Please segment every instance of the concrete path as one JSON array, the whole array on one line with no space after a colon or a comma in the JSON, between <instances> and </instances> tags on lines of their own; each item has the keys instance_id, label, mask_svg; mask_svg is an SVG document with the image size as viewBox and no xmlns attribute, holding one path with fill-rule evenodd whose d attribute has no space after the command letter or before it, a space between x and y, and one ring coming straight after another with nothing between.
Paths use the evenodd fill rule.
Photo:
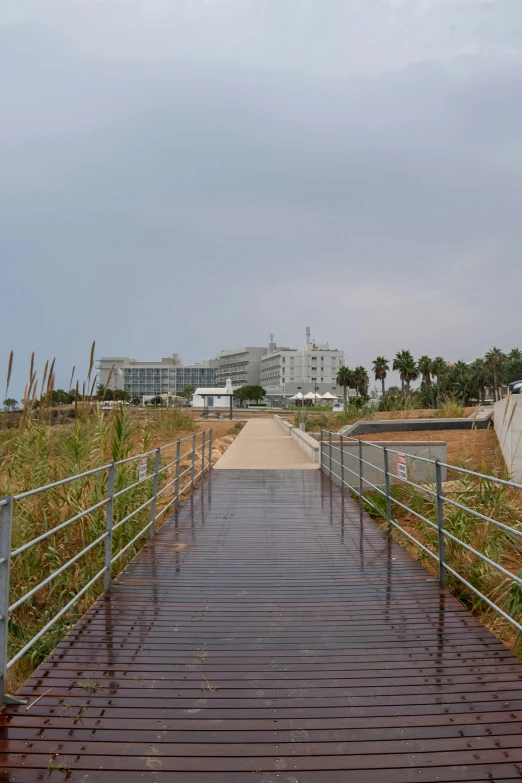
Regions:
<instances>
[{"instance_id":1,"label":"concrete path","mask_svg":"<svg viewBox=\"0 0 522 783\"><path fill-rule=\"evenodd\" d=\"M215 469L317 469L318 465L312 463L291 438L283 432L280 426L272 419L251 419L247 423L240 434L214 466Z\"/></svg>"}]
</instances>

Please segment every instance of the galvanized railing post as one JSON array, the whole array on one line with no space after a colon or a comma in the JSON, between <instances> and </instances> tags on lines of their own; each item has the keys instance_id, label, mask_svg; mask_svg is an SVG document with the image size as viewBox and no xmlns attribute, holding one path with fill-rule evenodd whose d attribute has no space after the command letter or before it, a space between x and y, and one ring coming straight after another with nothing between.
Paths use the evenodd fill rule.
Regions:
<instances>
[{"instance_id":1,"label":"galvanized railing post","mask_svg":"<svg viewBox=\"0 0 522 783\"><path fill-rule=\"evenodd\" d=\"M208 465L209 471L212 467L212 449L213 435L213 431L214 430L210 429L209 434L209 444Z\"/></svg>"},{"instance_id":2,"label":"galvanized railing post","mask_svg":"<svg viewBox=\"0 0 522 783\"><path fill-rule=\"evenodd\" d=\"M181 440L177 440L176 459L176 470L175 493L175 508L179 507L179 494L180 472L181 448Z\"/></svg>"},{"instance_id":3,"label":"galvanized railing post","mask_svg":"<svg viewBox=\"0 0 522 783\"><path fill-rule=\"evenodd\" d=\"M206 436L206 432L207 431L203 430L202 437L202 452L201 471L201 475L203 479L205 462L205 458Z\"/></svg>"},{"instance_id":4,"label":"galvanized railing post","mask_svg":"<svg viewBox=\"0 0 522 783\"><path fill-rule=\"evenodd\" d=\"M359 438L358 445L359 443L359 497L361 508L363 505L363 464L362 457L363 451L362 446L362 442Z\"/></svg>"},{"instance_id":5,"label":"galvanized railing post","mask_svg":"<svg viewBox=\"0 0 522 783\"><path fill-rule=\"evenodd\" d=\"M387 447L383 447L384 465L385 484L386 500L386 512L388 523L388 535L392 535L392 525L391 518L392 520L391 505L390 482L389 465L389 456Z\"/></svg>"},{"instance_id":6,"label":"galvanized railing post","mask_svg":"<svg viewBox=\"0 0 522 783\"><path fill-rule=\"evenodd\" d=\"M320 469L322 472L323 466L323 430L321 427L320 434Z\"/></svg>"},{"instance_id":7,"label":"galvanized railing post","mask_svg":"<svg viewBox=\"0 0 522 783\"><path fill-rule=\"evenodd\" d=\"M151 511L150 520L151 524L149 530L149 537L152 537L155 533L156 508L157 506L157 497L159 481L159 469L160 465L161 449L158 447L156 451L154 467L154 474L152 496Z\"/></svg>"},{"instance_id":8,"label":"galvanized railing post","mask_svg":"<svg viewBox=\"0 0 522 783\"><path fill-rule=\"evenodd\" d=\"M332 433L330 430L329 435L329 477L333 476L332 475Z\"/></svg>"},{"instance_id":9,"label":"galvanized railing post","mask_svg":"<svg viewBox=\"0 0 522 783\"><path fill-rule=\"evenodd\" d=\"M8 644L8 613L10 590L11 537L12 527L13 497L3 497L4 504L1 509L0 548L0 679L0 690L1 704L6 704L6 691Z\"/></svg>"},{"instance_id":10,"label":"galvanized railing post","mask_svg":"<svg viewBox=\"0 0 522 783\"><path fill-rule=\"evenodd\" d=\"M112 529L113 525L113 508L114 500L113 500L115 484L115 475L116 467L114 462L108 467L107 492L108 501L106 507L106 532L107 536L105 540L105 559L104 586L104 590L108 589L111 583L111 565L113 537Z\"/></svg>"},{"instance_id":11,"label":"galvanized railing post","mask_svg":"<svg viewBox=\"0 0 522 783\"><path fill-rule=\"evenodd\" d=\"M193 489L194 488L195 478L195 462L196 440L196 434L194 434L192 440L192 454L191 477L191 488Z\"/></svg>"},{"instance_id":12,"label":"galvanized railing post","mask_svg":"<svg viewBox=\"0 0 522 783\"><path fill-rule=\"evenodd\" d=\"M341 488L344 492L344 442L343 435L340 435L340 454L341 476Z\"/></svg>"},{"instance_id":13,"label":"galvanized railing post","mask_svg":"<svg viewBox=\"0 0 522 783\"><path fill-rule=\"evenodd\" d=\"M438 550L439 556L439 577L441 586L445 588L445 552L444 529L444 499L442 484L442 468L439 460L435 460L436 483L437 505Z\"/></svg>"}]
</instances>

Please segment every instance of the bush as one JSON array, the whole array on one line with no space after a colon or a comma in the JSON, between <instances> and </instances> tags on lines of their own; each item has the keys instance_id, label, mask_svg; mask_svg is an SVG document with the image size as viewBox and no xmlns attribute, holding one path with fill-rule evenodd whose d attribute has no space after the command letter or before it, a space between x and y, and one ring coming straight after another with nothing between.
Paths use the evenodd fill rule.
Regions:
<instances>
[{"instance_id":1,"label":"bush","mask_svg":"<svg viewBox=\"0 0 522 783\"><path fill-rule=\"evenodd\" d=\"M457 400L453 398L447 398L442 401L435 413L436 416L440 418L460 418L465 417L465 411L463 405Z\"/></svg>"}]
</instances>

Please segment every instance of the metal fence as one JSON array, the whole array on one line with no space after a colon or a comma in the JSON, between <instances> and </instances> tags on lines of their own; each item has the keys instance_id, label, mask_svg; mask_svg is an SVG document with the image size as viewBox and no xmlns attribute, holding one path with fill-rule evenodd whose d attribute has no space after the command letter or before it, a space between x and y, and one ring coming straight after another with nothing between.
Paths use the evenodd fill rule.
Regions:
<instances>
[{"instance_id":1,"label":"metal fence","mask_svg":"<svg viewBox=\"0 0 522 783\"><path fill-rule=\"evenodd\" d=\"M481 536L473 536L487 542L493 531L502 531L503 537L496 549L502 554L506 543L518 558L518 568L522 569L522 485L417 454L405 454L387 446L322 430L320 437L321 450L320 459L321 470L336 483L359 499L361 507L368 505L377 516L387 521L387 531L390 536L395 529L428 558L436 562L441 585L445 586L448 573L522 634L522 570L516 574L448 529L448 512L456 508L464 521L471 519L482 525ZM511 588L512 602L504 608L486 595L453 567L445 552L450 544L454 548L462 547L472 558L477 558L499 574ZM464 480L469 488L483 483L488 497L493 497L492 488L496 487L512 493L516 517L508 524L461 501L466 489L459 493L458 488ZM396 520L396 510L413 516L431 535L430 541L421 542ZM406 503L398 490L401 486L409 488L410 504ZM420 513L419 507L433 511L430 516ZM430 501L423 504L413 503L420 497ZM370 453L376 456L366 459Z\"/></svg>"},{"instance_id":2,"label":"metal fence","mask_svg":"<svg viewBox=\"0 0 522 783\"><path fill-rule=\"evenodd\" d=\"M7 673L79 600L103 575L103 590L108 589L114 574L120 570L123 555L145 535L151 537L155 534L156 523L170 508L178 506L180 499L211 466L213 430L208 430L177 440L158 448L133 456L12 496L3 497L0 501L1 522L0 529L0 703L20 703L6 692ZM103 565L46 624L9 659L8 653L9 627L9 616L96 547L103 547ZM14 561L46 540L100 510L104 517L102 524L103 532L59 567L47 575L41 581L11 603L11 566ZM102 499L14 549L12 545L13 529L17 521L17 507L27 499L85 480L96 480L104 495ZM114 544L122 541L122 536L114 533L125 530L126 523L141 513L147 522L116 552ZM135 498L138 486L140 504L119 519L115 511L118 499L130 494ZM127 480L132 474L133 463L137 468L137 480L117 490L118 471L125 467ZM175 458L163 464L165 452L169 449L175 449ZM158 512L162 498L168 499ZM182 471L181 462L188 463ZM147 496L143 503L143 490Z\"/></svg>"}]
</instances>

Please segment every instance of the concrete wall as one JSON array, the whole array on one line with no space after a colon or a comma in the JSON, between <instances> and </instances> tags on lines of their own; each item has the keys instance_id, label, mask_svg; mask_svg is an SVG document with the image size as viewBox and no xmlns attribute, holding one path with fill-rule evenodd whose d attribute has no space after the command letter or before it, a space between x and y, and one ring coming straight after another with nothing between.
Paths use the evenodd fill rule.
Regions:
<instances>
[{"instance_id":1,"label":"concrete wall","mask_svg":"<svg viewBox=\"0 0 522 783\"><path fill-rule=\"evenodd\" d=\"M432 460L438 459L444 463L447 458L447 444L443 442L396 441L377 444L363 443L362 452L362 459L371 465L363 463L362 467L363 479L363 491L371 491L370 483L380 487L385 487L384 470L384 445L389 449L411 456L417 455ZM345 485L359 489L359 448L358 443L344 441L343 453ZM323 444L322 468L326 475L330 475L330 465L332 480L339 485L341 484L341 458L339 441L334 439L332 443L330 464L330 450L329 444ZM435 468L433 464L407 458L407 479L415 483L435 483ZM389 467L391 483L401 483L397 476L397 455L389 452ZM446 469L442 468L442 480L446 481Z\"/></svg>"},{"instance_id":2,"label":"concrete wall","mask_svg":"<svg viewBox=\"0 0 522 783\"><path fill-rule=\"evenodd\" d=\"M317 439L308 433L302 431L294 426L278 415L274 415L274 419L278 422L284 433L292 438L313 464L319 464L320 460L320 445Z\"/></svg>"},{"instance_id":3,"label":"concrete wall","mask_svg":"<svg viewBox=\"0 0 522 783\"><path fill-rule=\"evenodd\" d=\"M494 427L507 468L515 482L522 483L522 395L508 395L507 397L494 404Z\"/></svg>"},{"instance_id":4,"label":"concrete wall","mask_svg":"<svg viewBox=\"0 0 522 783\"><path fill-rule=\"evenodd\" d=\"M467 418L445 418L403 419L385 420L359 421L352 425L347 425L339 430L340 434L353 437L357 435L370 435L382 432L428 431L486 429L490 424L490 420L493 415L493 408L488 408L474 416Z\"/></svg>"}]
</instances>

